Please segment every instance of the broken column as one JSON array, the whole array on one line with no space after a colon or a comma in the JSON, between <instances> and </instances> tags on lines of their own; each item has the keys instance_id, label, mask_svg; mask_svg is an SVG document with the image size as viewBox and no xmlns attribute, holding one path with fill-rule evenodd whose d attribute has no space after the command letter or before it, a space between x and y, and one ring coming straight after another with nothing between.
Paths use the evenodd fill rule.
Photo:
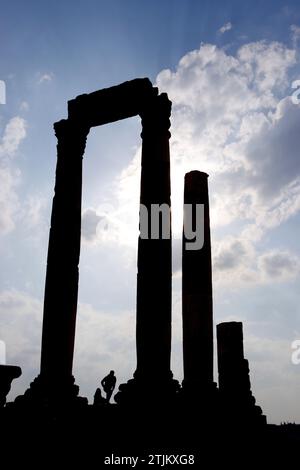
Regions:
<instances>
[{"instance_id":1,"label":"broken column","mask_svg":"<svg viewBox=\"0 0 300 470\"><path fill-rule=\"evenodd\" d=\"M182 305L184 377L183 386L186 390L205 391L215 386L213 382L213 318L212 285L211 249L208 186L208 174L198 171L191 171L185 175L184 198L184 223L182 253ZM196 233L193 240L192 232Z\"/></svg>"},{"instance_id":2,"label":"broken column","mask_svg":"<svg viewBox=\"0 0 300 470\"><path fill-rule=\"evenodd\" d=\"M217 325L218 364L219 386L224 412L227 418L233 419L247 423L252 422L265 423L265 418L260 407L255 405L256 400L252 394L249 373L249 366L248 361L244 358L243 337L243 326L241 322L225 322Z\"/></svg>"}]
</instances>

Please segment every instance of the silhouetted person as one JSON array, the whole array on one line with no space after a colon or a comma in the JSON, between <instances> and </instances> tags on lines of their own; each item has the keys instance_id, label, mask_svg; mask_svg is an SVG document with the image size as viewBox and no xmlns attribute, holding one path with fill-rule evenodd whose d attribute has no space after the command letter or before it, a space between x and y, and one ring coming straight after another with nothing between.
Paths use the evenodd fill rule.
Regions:
<instances>
[{"instance_id":1,"label":"silhouetted person","mask_svg":"<svg viewBox=\"0 0 300 470\"><path fill-rule=\"evenodd\" d=\"M106 402L105 398L103 396L102 398L101 389L99 388L97 388L95 393L94 396L94 400L93 405L96 406L100 406L105 404Z\"/></svg>"},{"instance_id":2,"label":"silhouetted person","mask_svg":"<svg viewBox=\"0 0 300 470\"><path fill-rule=\"evenodd\" d=\"M116 378L112 369L109 374L110 375L108 375L102 379L101 384L106 394L106 400L108 404L116 384Z\"/></svg>"}]
</instances>

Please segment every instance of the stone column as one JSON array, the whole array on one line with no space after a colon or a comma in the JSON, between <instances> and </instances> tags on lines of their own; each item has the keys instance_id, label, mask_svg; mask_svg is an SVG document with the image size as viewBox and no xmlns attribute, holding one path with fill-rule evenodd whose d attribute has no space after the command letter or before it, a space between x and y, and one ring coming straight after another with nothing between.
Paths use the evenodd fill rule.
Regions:
<instances>
[{"instance_id":1,"label":"stone column","mask_svg":"<svg viewBox=\"0 0 300 470\"><path fill-rule=\"evenodd\" d=\"M209 206L207 174L199 171L191 171L185 175L184 200L184 222L182 256L182 303L183 337L184 380L183 385L189 388L198 387L206 388L213 384L213 321L212 288L211 250ZM199 222L198 231L202 228L194 241L188 240L186 231L196 230L196 205L204 205L204 220L202 211L198 213ZM202 238L204 234L203 246L199 248L196 244Z\"/></svg>"},{"instance_id":2,"label":"stone column","mask_svg":"<svg viewBox=\"0 0 300 470\"><path fill-rule=\"evenodd\" d=\"M218 362L219 384L219 388L221 396L223 412L225 419L233 425L236 421L245 425L251 424L260 425L266 424L266 417L262 414L262 410L259 406L255 405L256 401L251 391L248 360L244 359L243 336L243 326L241 322L225 322L217 325Z\"/></svg>"},{"instance_id":3,"label":"stone column","mask_svg":"<svg viewBox=\"0 0 300 470\"><path fill-rule=\"evenodd\" d=\"M54 124L55 133L58 140L57 149L57 159L55 193L53 201L49 241L45 290L41 361L41 377L45 382L61 383L71 378L72 370L77 304L78 284L78 267L80 251L81 219L82 169L82 159L89 129L72 120L63 120Z\"/></svg>"},{"instance_id":4,"label":"stone column","mask_svg":"<svg viewBox=\"0 0 300 470\"><path fill-rule=\"evenodd\" d=\"M140 233L138 244L137 302L136 334L137 366L135 377L149 380L157 378L168 378L172 376L170 369L171 339L171 251L170 174L169 131L170 123L171 103L164 92L150 100L141 115L142 121L142 158L140 204L148 211L148 238L144 239ZM169 236L164 239L165 234L161 230L157 239L151 239L151 228L154 229L155 221L150 215L154 205L161 205L164 204L163 211L169 225ZM140 230L146 227L141 227L142 219L140 217Z\"/></svg>"},{"instance_id":5,"label":"stone column","mask_svg":"<svg viewBox=\"0 0 300 470\"><path fill-rule=\"evenodd\" d=\"M241 322L225 322L217 325L218 362L219 384L220 391L235 396L239 396L242 394L250 394L251 388L250 382L248 361L244 358L243 339L243 326Z\"/></svg>"}]
</instances>

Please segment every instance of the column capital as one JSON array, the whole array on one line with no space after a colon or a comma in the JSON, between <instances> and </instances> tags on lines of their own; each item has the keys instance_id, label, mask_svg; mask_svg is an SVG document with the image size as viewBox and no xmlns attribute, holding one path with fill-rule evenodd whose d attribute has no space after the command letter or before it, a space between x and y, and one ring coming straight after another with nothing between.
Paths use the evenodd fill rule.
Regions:
<instances>
[{"instance_id":1,"label":"column capital","mask_svg":"<svg viewBox=\"0 0 300 470\"><path fill-rule=\"evenodd\" d=\"M89 133L90 128L75 120L68 119L64 119L57 122L53 125L56 137L58 141L58 148L64 149L66 144L70 155L79 153L83 156L86 144L86 140Z\"/></svg>"},{"instance_id":2,"label":"column capital","mask_svg":"<svg viewBox=\"0 0 300 470\"><path fill-rule=\"evenodd\" d=\"M166 92L154 97L150 100L148 102L144 109L140 114L142 122L142 130L141 137L144 138L148 136L166 134L169 139L171 135L169 131L170 125L171 127L170 119L172 102L170 101Z\"/></svg>"}]
</instances>

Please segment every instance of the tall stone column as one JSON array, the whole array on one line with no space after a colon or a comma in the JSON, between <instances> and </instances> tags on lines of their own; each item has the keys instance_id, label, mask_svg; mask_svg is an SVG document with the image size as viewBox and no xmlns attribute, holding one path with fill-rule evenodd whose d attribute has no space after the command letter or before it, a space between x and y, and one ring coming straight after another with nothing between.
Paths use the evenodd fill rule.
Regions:
<instances>
[{"instance_id":1,"label":"tall stone column","mask_svg":"<svg viewBox=\"0 0 300 470\"><path fill-rule=\"evenodd\" d=\"M58 140L57 149L57 159L55 193L53 201L48 251L44 304L41 363L41 378L48 383L63 383L72 376L72 370L78 291L78 267L80 251L81 219L82 173L82 159L89 129L72 120L63 120L54 124L56 136Z\"/></svg>"},{"instance_id":2,"label":"tall stone column","mask_svg":"<svg viewBox=\"0 0 300 470\"><path fill-rule=\"evenodd\" d=\"M138 241L137 305L136 330L137 366L135 377L147 380L157 378L168 378L172 376L170 369L171 339L171 242L170 157L169 148L171 103L165 93L152 98L141 114L142 122L142 159L140 197L141 210L147 209L148 217L148 236L146 240L141 232ZM168 217L169 231L169 236L164 239L165 235L161 229L157 239L151 238L151 230L158 221L150 211L163 204L164 217ZM140 229L146 229L141 224L145 219L140 218Z\"/></svg>"},{"instance_id":3,"label":"tall stone column","mask_svg":"<svg viewBox=\"0 0 300 470\"><path fill-rule=\"evenodd\" d=\"M188 388L198 387L205 389L213 384L213 320L212 287L211 248L209 210L209 204L207 174L199 171L191 171L185 175L184 198L184 224L182 254L182 305L183 339L184 380L183 385ZM204 205L204 220L202 211L198 212L198 221L200 232L192 243L188 236L187 231L196 230L196 205ZM203 246L197 247L197 243L202 238Z\"/></svg>"}]
</instances>

